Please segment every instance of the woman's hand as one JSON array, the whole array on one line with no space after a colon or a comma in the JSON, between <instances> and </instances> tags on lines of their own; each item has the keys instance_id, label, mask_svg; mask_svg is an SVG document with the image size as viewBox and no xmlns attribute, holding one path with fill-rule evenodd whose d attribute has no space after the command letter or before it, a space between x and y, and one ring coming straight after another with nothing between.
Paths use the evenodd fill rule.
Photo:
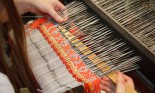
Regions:
<instances>
[{"instance_id":1,"label":"woman's hand","mask_svg":"<svg viewBox=\"0 0 155 93\"><path fill-rule=\"evenodd\" d=\"M130 87L134 89L134 84L132 79L126 75L123 74L119 72L116 73L118 73L116 87L116 93L125 93L126 89L125 88L125 83L127 83Z\"/></svg>"},{"instance_id":2,"label":"woman's hand","mask_svg":"<svg viewBox=\"0 0 155 93\"><path fill-rule=\"evenodd\" d=\"M100 86L101 90L105 91L107 93L114 93L114 92L116 88L115 89L115 85L107 76L104 76L101 78L101 82Z\"/></svg>"},{"instance_id":3,"label":"woman's hand","mask_svg":"<svg viewBox=\"0 0 155 93\"><path fill-rule=\"evenodd\" d=\"M101 80L101 85L100 83L101 90L105 91L107 93L125 93L126 89L125 88L125 83L127 83L133 88L134 88L134 84L131 78L119 72L115 72L118 74L116 84L116 88L115 86L111 80L107 77L103 76Z\"/></svg>"},{"instance_id":4,"label":"woman's hand","mask_svg":"<svg viewBox=\"0 0 155 93\"><path fill-rule=\"evenodd\" d=\"M35 14L44 15L48 15L58 22L62 22L67 20L67 16L65 14L65 17L62 17L58 15L58 13L64 11L65 9L65 7L60 1L56 0L15 0L15 3L18 10L21 15L27 12L30 12Z\"/></svg>"}]
</instances>

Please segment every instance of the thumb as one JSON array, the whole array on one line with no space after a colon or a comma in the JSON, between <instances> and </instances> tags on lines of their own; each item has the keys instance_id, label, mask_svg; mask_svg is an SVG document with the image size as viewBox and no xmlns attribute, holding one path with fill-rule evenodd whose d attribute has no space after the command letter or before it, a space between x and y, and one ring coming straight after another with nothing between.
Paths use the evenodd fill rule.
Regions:
<instances>
[{"instance_id":1,"label":"thumb","mask_svg":"<svg viewBox=\"0 0 155 93\"><path fill-rule=\"evenodd\" d=\"M49 16L53 17L52 18L58 22L63 22L63 18L59 15L58 14L52 7L48 12Z\"/></svg>"},{"instance_id":2,"label":"thumb","mask_svg":"<svg viewBox=\"0 0 155 93\"><path fill-rule=\"evenodd\" d=\"M122 74L120 72L117 77L116 86L116 93L125 93L125 81Z\"/></svg>"}]
</instances>

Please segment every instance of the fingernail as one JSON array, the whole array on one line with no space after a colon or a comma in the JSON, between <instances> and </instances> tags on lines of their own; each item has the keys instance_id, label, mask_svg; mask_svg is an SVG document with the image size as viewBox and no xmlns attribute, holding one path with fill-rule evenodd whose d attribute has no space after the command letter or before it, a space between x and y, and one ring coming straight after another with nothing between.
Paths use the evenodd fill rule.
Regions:
<instances>
[{"instance_id":1,"label":"fingernail","mask_svg":"<svg viewBox=\"0 0 155 93\"><path fill-rule=\"evenodd\" d=\"M60 22L63 22L63 18L61 16L59 19Z\"/></svg>"}]
</instances>

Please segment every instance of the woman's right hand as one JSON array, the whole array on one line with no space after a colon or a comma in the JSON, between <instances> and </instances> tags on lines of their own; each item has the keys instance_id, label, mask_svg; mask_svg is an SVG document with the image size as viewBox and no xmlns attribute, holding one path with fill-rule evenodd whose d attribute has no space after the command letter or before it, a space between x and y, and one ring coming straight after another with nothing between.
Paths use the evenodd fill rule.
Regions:
<instances>
[{"instance_id":1,"label":"woman's right hand","mask_svg":"<svg viewBox=\"0 0 155 93\"><path fill-rule=\"evenodd\" d=\"M104 76L101 78L101 82L100 86L101 90L105 91L107 93L125 93L126 89L125 87L125 83L128 83L129 86L131 86L131 88L134 88L134 84L132 79L126 75L125 75L120 72L115 72L118 74L116 82L116 88L113 83L109 78Z\"/></svg>"},{"instance_id":2,"label":"woman's right hand","mask_svg":"<svg viewBox=\"0 0 155 93\"><path fill-rule=\"evenodd\" d=\"M116 93L125 93L126 89L125 87L125 83L127 83L130 87L134 89L134 84L132 79L126 75L123 74L119 72L116 73L118 73L116 87Z\"/></svg>"}]
</instances>

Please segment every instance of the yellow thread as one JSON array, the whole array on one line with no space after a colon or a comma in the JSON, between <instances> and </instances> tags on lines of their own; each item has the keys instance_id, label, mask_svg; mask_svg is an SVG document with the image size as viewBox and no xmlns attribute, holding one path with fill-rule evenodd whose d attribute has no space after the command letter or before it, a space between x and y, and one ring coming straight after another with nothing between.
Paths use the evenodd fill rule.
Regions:
<instances>
[{"instance_id":1,"label":"yellow thread","mask_svg":"<svg viewBox=\"0 0 155 93\"><path fill-rule=\"evenodd\" d=\"M81 80L85 82L90 82L88 80L83 77L75 67L73 63L72 65L72 63L66 54L56 41L53 37L50 36L50 33L48 33L47 29L43 26L40 27L43 29L44 33L46 33L46 34L48 37L52 42L57 49L61 56L65 58L64 60L66 60L67 64L70 65L71 69L71 70L76 71L73 73L76 73ZM45 32L45 31L46 31L47 32Z\"/></svg>"},{"instance_id":2,"label":"yellow thread","mask_svg":"<svg viewBox=\"0 0 155 93\"><path fill-rule=\"evenodd\" d=\"M79 47L80 53L81 51L85 56L91 53L92 53L92 54L88 56L88 59L92 61L93 63L102 62L98 64L97 63L97 67L101 69L103 72L107 70L112 69L108 66L105 68L101 68L101 67L106 65L106 63L102 61L101 60L96 54L95 54L85 45L78 39L73 40L75 41L71 41L72 45L73 44L77 42L79 43L75 44L76 47L82 46L84 46L80 48ZM66 29L64 29L60 26L57 28L59 28L61 32L67 32L67 34L68 36L65 37L68 38L70 41L72 38L76 38L73 34L68 31L68 33ZM84 50L86 50L87 48L87 51L86 52L82 52ZM70 37L68 37L69 35Z\"/></svg>"}]
</instances>

